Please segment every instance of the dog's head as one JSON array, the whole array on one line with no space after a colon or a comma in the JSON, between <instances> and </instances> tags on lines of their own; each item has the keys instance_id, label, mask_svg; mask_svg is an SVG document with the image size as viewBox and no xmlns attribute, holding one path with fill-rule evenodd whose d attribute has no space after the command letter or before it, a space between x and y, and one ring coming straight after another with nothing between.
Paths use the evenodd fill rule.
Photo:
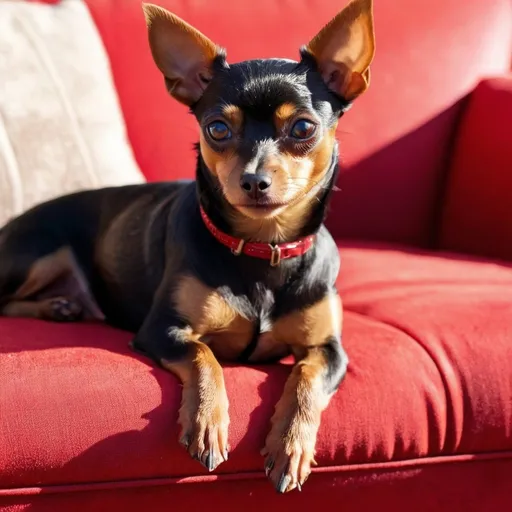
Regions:
<instances>
[{"instance_id":1,"label":"dog's head","mask_svg":"<svg viewBox=\"0 0 512 512\"><path fill-rule=\"evenodd\" d=\"M336 146L335 132L339 118L353 100L368 88L370 75L369 67L374 54L372 0L353 0L302 49L300 62L278 59L254 60L228 65L223 50L198 31L176 16L157 6L144 4L151 49L155 62L163 74L169 91L175 98L190 107L200 126L200 157L209 179L227 204L241 231L249 231L245 235L254 238L253 228L262 232L264 225L301 224L313 207L333 184L332 173L335 166ZM287 238L275 233L269 238Z\"/></svg>"}]
</instances>

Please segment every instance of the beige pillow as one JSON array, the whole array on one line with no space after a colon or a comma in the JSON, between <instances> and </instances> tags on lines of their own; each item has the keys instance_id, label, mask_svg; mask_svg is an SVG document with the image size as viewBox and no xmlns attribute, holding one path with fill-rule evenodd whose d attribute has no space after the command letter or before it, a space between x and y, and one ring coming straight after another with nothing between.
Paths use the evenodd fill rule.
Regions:
<instances>
[{"instance_id":1,"label":"beige pillow","mask_svg":"<svg viewBox=\"0 0 512 512\"><path fill-rule=\"evenodd\" d=\"M98 32L83 0L64 0L56 5L0 0L0 226L9 218L44 200L66 193L88 188L144 182L144 178L136 164L127 139L126 132L110 72L108 59Z\"/></svg>"}]
</instances>

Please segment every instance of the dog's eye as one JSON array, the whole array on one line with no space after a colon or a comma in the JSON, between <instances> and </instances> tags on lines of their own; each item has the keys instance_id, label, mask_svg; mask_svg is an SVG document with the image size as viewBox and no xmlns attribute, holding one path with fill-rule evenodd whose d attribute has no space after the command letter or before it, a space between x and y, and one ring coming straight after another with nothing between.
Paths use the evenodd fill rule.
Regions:
<instances>
[{"instance_id":1,"label":"dog's eye","mask_svg":"<svg viewBox=\"0 0 512 512\"><path fill-rule=\"evenodd\" d=\"M224 122L220 121L214 121L208 125L207 130L211 138L217 141L223 141L231 138L231 132L228 126Z\"/></svg>"},{"instance_id":2,"label":"dog's eye","mask_svg":"<svg viewBox=\"0 0 512 512\"><path fill-rule=\"evenodd\" d=\"M315 133L316 127L314 123L305 119L301 119L296 122L293 126L290 133L293 138L300 139L308 139Z\"/></svg>"}]
</instances>

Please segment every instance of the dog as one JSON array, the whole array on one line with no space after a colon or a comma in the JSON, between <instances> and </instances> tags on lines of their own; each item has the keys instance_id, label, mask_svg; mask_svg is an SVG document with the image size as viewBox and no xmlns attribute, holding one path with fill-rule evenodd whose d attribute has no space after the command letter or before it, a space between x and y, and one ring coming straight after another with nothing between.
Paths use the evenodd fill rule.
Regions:
<instances>
[{"instance_id":1,"label":"dog","mask_svg":"<svg viewBox=\"0 0 512 512\"><path fill-rule=\"evenodd\" d=\"M225 51L184 21L159 6L143 4L152 56L171 96L189 107L200 127L195 181L142 184L78 192L39 205L10 221L0 232L0 314L12 317L31 317L55 321L99 319L134 333L132 346L178 377L183 385L179 422L181 427L180 443L210 471L228 459L228 399L219 360L262 363L293 355L296 361L275 409L263 451L265 472L279 493L301 488L314 465L315 444L322 414L346 373L348 358L342 347L342 306L335 284L339 269L338 248L323 224L338 171L338 144L335 137L338 120L352 103L368 87L375 43L371 0L353 0L300 51L300 60L269 59L227 64Z\"/></svg>"}]
</instances>

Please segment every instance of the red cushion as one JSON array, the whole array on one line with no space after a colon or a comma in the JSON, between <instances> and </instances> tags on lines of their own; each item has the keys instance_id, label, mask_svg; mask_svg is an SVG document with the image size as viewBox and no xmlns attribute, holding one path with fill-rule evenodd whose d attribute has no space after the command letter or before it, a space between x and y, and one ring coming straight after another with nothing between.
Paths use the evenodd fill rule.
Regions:
<instances>
[{"instance_id":1,"label":"red cushion","mask_svg":"<svg viewBox=\"0 0 512 512\"><path fill-rule=\"evenodd\" d=\"M406 334L435 366L442 381L443 393L435 396L435 403L441 407L439 447L443 453L468 453L512 449L512 322L508 321L512 316L512 265L474 260L469 257L439 253L435 254L357 246L342 250L345 264L341 279L341 287L345 307L348 311L367 316L401 334ZM415 363L408 369L413 382L420 367ZM430 385L438 385L434 379ZM428 404L429 411L435 410Z\"/></svg>"},{"instance_id":2,"label":"red cushion","mask_svg":"<svg viewBox=\"0 0 512 512\"><path fill-rule=\"evenodd\" d=\"M446 466L473 465L471 469L458 470L453 492L468 492L460 474L475 480L473 492L480 493L489 467L485 460L512 454L512 342L512 324L502 320L512 317L512 267L441 254L424 254L394 248L348 245L342 250L343 268L340 286L345 305L344 337L351 363L346 380L324 414L318 442L319 470L310 478L311 493L285 503L304 503L318 498L334 486L352 496L354 509L358 503L378 504L363 491L370 486L376 500L386 497L388 485L400 486L403 481L418 490L427 484L423 479L411 484L419 470L426 472L429 485L445 485ZM188 489L172 493L174 507L184 507L196 486L197 503L219 498L253 496L253 503L266 503L268 510L279 510L283 503L264 480L260 453L273 407L280 394L290 366L285 364L257 367L225 366L225 378L231 405L231 459L210 476L178 446L176 421L180 398L180 385L171 375L130 352L126 346L131 335L100 325L60 325L35 321L0 318L0 469L0 505L23 501L23 493L54 492L115 489L161 485ZM495 500L504 499L508 480L501 480L501 462L495 462ZM415 498L410 489L395 502L410 510ZM221 486L200 487L220 477ZM166 496L164 491L154 490L151 500ZM136 510L134 499L125 510Z\"/></svg>"},{"instance_id":3,"label":"red cushion","mask_svg":"<svg viewBox=\"0 0 512 512\"><path fill-rule=\"evenodd\" d=\"M441 232L441 246L448 249L506 259L512 261L512 99L512 74L507 77L496 78L483 81L472 94L458 134L453 163L450 172Z\"/></svg>"},{"instance_id":4,"label":"red cushion","mask_svg":"<svg viewBox=\"0 0 512 512\"><path fill-rule=\"evenodd\" d=\"M444 181L442 177L450 148L450 139L462 105L459 100L469 93L481 76L509 70L512 27L509 0L414 0L375 0L377 49L370 88L340 123L338 133L345 170L340 179L341 192L336 195L329 225L338 236L382 239L414 244L429 244L433 235L438 193ZM143 171L150 180L193 176L194 168L192 145L198 138L197 126L185 107L168 97L161 76L151 59L139 0L86 0L102 35L111 60L115 80L134 151ZM228 50L228 60L235 61L257 57L298 57L298 46L306 43L346 2L278 2L274 0L228 0L221 3L212 1L160 0L159 4L182 16Z\"/></svg>"}]
</instances>

